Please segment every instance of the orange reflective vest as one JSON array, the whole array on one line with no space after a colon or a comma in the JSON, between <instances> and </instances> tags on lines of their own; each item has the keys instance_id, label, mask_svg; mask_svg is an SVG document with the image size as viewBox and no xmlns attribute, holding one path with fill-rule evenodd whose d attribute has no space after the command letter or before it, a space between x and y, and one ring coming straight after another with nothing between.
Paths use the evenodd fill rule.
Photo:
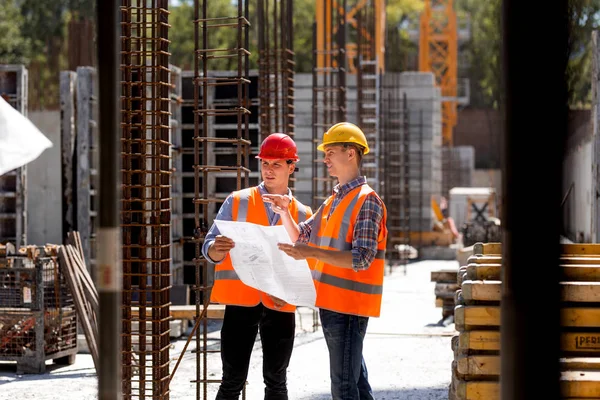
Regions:
<instances>
[{"instance_id":1,"label":"orange reflective vest","mask_svg":"<svg viewBox=\"0 0 600 400\"><path fill-rule=\"evenodd\" d=\"M239 278L232 265L230 257L229 255L220 263L215 265L215 281L211 293L211 302L223 304L243 306L256 306L261 302L267 307L279 311L294 312L297 307L287 304L281 308L277 309L270 297L263 292L244 284ZM258 187L254 187L233 192L232 221L248 222L266 226L270 225L265 205ZM293 198L289 206L291 214L296 223L304 221L312 215L312 209ZM280 219L277 225L281 225Z\"/></svg>"},{"instance_id":2,"label":"orange reflective vest","mask_svg":"<svg viewBox=\"0 0 600 400\"><path fill-rule=\"evenodd\" d=\"M369 317L379 317L381 305L387 237L387 230L386 226L387 212L384 205L382 220L380 224L376 257L367 270L356 271L352 269L339 267L318 261L312 271L317 293L316 307L347 314ZM309 246L330 250L351 251L354 229L358 214L367 196L378 196L366 183L348 192L329 217L334 196L329 197L316 213L312 227Z\"/></svg>"}]
</instances>

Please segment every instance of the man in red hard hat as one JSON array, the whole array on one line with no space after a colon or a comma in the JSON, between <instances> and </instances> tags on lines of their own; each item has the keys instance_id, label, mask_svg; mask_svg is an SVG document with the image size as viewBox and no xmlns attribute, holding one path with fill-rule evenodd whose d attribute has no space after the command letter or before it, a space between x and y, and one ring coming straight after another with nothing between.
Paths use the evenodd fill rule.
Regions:
<instances>
[{"instance_id":1,"label":"man in red hard hat","mask_svg":"<svg viewBox=\"0 0 600 400\"><path fill-rule=\"evenodd\" d=\"M214 223L206 236L202 250L204 257L215 264L215 281L211 294L211 302L226 305L221 335L221 353L223 368L222 380L216 399L221 400L237 399L246 382L252 350L259 328L263 354L263 373L265 385L265 400L288 400L286 372L292 353L295 334L295 307L265 293L244 284L237 275L231 263L229 252L235 245L232 240L220 234ZM273 133L263 140L257 157L260 161L262 182L257 186L234 192L228 196L215 219L250 222L267 226L281 224L280 215L272 210L270 204L263 202L262 196L269 194L288 196L291 200L289 210L296 223L304 221L312 215L312 210L295 199L288 186L290 176L295 170L295 164L299 160L296 145L290 136L282 133Z\"/></svg>"}]
</instances>

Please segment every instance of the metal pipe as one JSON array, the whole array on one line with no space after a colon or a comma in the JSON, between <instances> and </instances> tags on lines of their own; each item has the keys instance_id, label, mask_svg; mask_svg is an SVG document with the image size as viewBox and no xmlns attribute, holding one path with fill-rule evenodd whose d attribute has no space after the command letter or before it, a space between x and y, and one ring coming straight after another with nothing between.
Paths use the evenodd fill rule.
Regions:
<instances>
[{"instance_id":1,"label":"metal pipe","mask_svg":"<svg viewBox=\"0 0 600 400\"><path fill-rule=\"evenodd\" d=\"M99 91L99 140L100 144L99 171L99 197L98 260L97 286L99 294L99 350L101 354L98 375L99 400L118 400L122 398L121 389L121 349L120 326L121 296L119 212L120 186L120 100L119 73L120 35L119 0L97 0L97 39Z\"/></svg>"},{"instance_id":2,"label":"metal pipe","mask_svg":"<svg viewBox=\"0 0 600 400\"><path fill-rule=\"evenodd\" d=\"M502 400L516 400L536 398L560 399L559 367L560 321L559 261L562 212L560 212L563 150L567 128L567 96L565 79L568 32L567 27L567 0L557 1L546 4L544 20L537 18L538 6L514 0L502 0L502 35L505 123L505 135L502 174L504 202L502 216L504 230L502 244L501 352L501 369L500 392ZM544 162L531 163L531 149L540 149L543 143ZM531 79L531 65L543 66L545 79ZM543 31L545 38L532 46L525 38L534 37ZM536 108L544 113L532 114L530 99L533 93L536 99ZM525 198L532 194L539 200L534 204ZM527 187L527 194L523 194L521 187ZM540 268L528 268L533 264Z\"/></svg>"}]
</instances>

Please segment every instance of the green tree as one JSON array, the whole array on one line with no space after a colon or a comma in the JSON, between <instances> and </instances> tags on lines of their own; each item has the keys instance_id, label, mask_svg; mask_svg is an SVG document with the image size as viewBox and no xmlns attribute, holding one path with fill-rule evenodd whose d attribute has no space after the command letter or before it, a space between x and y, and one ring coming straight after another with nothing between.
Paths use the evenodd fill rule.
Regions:
<instances>
[{"instance_id":1,"label":"green tree","mask_svg":"<svg viewBox=\"0 0 600 400\"><path fill-rule=\"evenodd\" d=\"M471 23L471 38L459 51L464 53L469 65L465 75L471 80L471 104L475 106L487 106L498 107L501 97L501 0L482 1L478 0L458 0L456 5L458 14L462 16L469 15ZM569 17L570 37L568 51L569 61L565 77L568 85L569 105L573 108L588 107L591 99L591 31L598 29L600 14L600 0L569 0ZM531 45L535 47L535 41L540 38L531 38Z\"/></svg>"},{"instance_id":2,"label":"green tree","mask_svg":"<svg viewBox=\"0 0 600 400\"><path fill-rule=\"evenodd\" d=\"M16 0L1 0L0 5L0 37L0 63L5 64L24 64L29 61L30 49L30 42L28 38L23 36L22 32L23 24L23 20Z\"/></svg>"},{"instance_id":3,"label":"green tree","mask_svg":"<svg viewBox=\"0 0 600 400\"><path fill-rule=\"evenodd\" d=\"M470 78L471 93L470 104L477 107L498 107L501 94L501 32L500 28L501 20L501 0L490 0L486 1L474 0L459 0L456 4L457 16L459 20L469 19L470 25L470 38L463 46L459 47L459 60L462 58L467 61L466 71L461 71L461 77Z\"/></svg>"},{"instance_id":4,"label":"green tree","mask_svg":"<svg viewBox=\"0 0 600 400\"><path fill-rule=\"evenodd\" d=\"M600 18L600 0L569 0L569 6L570 36L568 44L569 63L567 69L567 78L569 103L572 108L580 108L589 107L591 100L591 69L593 52L591 38L592 31L598 29Z\"/></svg>"},{"instance_id":5,"label":"green tree","mask_svg":"<svg viewBox=\"0 0 600 400\"><path fill-rule=\"evenodd\" d=\"M422 0L388 0L386 8L386 25L387 29L386 42L386 71L397 72L416 69L419 66L416 64L418 51L418 44L411 37L410 32L418 31L419 27L419 23L420 13L423 8L423 4Z\"/></svg>"}]
</instances>

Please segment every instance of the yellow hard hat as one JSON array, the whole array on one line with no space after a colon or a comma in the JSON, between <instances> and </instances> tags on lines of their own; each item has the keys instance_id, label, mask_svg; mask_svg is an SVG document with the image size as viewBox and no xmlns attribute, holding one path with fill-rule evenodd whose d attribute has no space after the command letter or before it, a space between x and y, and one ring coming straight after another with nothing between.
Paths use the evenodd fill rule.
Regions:
<instances>
[{"instance_id":1,"label":"yellow hard hat","mask_svg":"<svg viewBox=\"0 0 600 400\"><path fill-rule=\"evenodd\" d=\"M369 149L366 138L362 130L357 126L348 122L342 122L336 124L329 128L327 132L324 133L322 143L317 146L317 150L324 151L326 145L337 143L353 143L363 147L364 149L363 155L369 153Z\"/></svg>"}]
</instances>

